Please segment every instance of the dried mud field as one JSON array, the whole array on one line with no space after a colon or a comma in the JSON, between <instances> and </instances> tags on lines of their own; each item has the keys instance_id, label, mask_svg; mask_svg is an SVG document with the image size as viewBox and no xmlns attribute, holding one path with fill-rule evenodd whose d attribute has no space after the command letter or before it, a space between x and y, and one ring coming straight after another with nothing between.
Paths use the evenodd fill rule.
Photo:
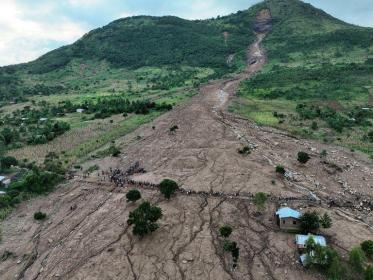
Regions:
<instances>
[{"instance_id":1,"label":"dried mud field","mask_svg":"<svg viewBox=\"0 0 373 280\"><path fill-rule=\"evenodd\" d=\"M302 211L313 210L329 213L333 220L333 227L322 231L329 243L344 255L349 249L364 240L373 237L373 214L367 203L373 199L373 163L364 155L341 148L295 138L273 129L261 127L225 112L241 80L248 78L263 66L266 58L259 46L264 34L258 34L258 40L248 49L250 61L255 60L246 71L227 80L214 81L201 87L199 94L180 106L117 141L123 154L117 159L108 158L92 160L84 165L100 165L100 171L83 178L78 174L51 194L22 204L3 223L3 241L0 245L0 254L7 251L13 254L4 261L0 261L0 279L176 279L209 279L213 280L238 279L323 279L320 275L308 272L299 264L293 234L281 232L276 224L274 214L280 204L285 203ZM125 194L132 186L117 187L101 175L102 171L116 168L125 170L137 160L147 172L131 177L142 193L143 198L159 205L163 211L159 230L143 238L134 237L126 222L128 215L139 204L126 202ZM231 256L223 252L221 239L218 235L219 226L229 223L234 229L231 239L237 242L241 250L237 268L233 269ZM147 187L144 183L158 183L166 177L178 182L186 192L179 192L170 200L165 200L157 190ZM263 214L259 215L250 198L256 191L270 194L270 199ZM312 157L306 165L300 165L295 158L298 151L308 151ZM48 214L48 220L39 223L33 220L33 213L40 210ZM274 169L280 163L290 172L286 178L279 178ZM244 146L252 147L251 155L243 156L237 151ZM169 128L175 124L180 128L171 135ZM324 149L328 151L326 158L320 158L319 154Z\"/></svg>"}]
</instances>

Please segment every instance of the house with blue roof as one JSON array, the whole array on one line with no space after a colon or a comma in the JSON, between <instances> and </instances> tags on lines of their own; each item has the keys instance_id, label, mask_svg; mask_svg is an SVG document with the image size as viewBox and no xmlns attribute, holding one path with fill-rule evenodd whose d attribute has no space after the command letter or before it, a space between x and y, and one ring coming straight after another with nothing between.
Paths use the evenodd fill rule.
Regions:
<instances>
[{"instance_id":1,"label":"house with blue roof","mask_svg":"<svg viewBox=\"0 0 373 280\"><path fill-rule=\"evenodd\" d=\"M299 212L291 208L288 207L284 207L279 209L276 213L277 221L277 223L280 228L284 230L299 230L300 226L299 218L303 215Z\"/></svg>"},{"instance_id":2,"label":"house with blue roof","mask_svg":"<svg viewBox=\"0 0 373 280\"><path fill-rule=\"evenodd\" d=\"M327 245L325 237L317 235L307 234L309 235L296 235L296 239L295 237L296 244L299 250L301 250L301 251L305 249L305 245L307 241L308 240L312 237L315 242L315 243L323 247L324 247Z\"/></svg>"}]
</instances>

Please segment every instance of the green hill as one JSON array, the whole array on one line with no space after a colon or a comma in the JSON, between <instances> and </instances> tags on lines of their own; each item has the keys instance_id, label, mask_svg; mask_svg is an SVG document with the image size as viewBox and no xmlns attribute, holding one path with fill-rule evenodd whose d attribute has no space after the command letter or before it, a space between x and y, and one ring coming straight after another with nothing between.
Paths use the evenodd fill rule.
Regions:
<instances>
[{"instance_id":1,"label":"green hill","mask_svg":"<svg viewBox=\"0 0 373 280\"><path fill-rule=\"evenodd\" d=\"M230 109L252 119L260 124L274 126L305 137L315 138L328 142L333 142L373 154L373 146L369 135L372 130L373 112L373 29L355 26L341 21L310 5L297 0L269 0L259 5L270 10L273 18L272 30L266 37L263 44L268 56L268 63L263 71L242 84L238 93L239 97Z\"/></svg>"},{"instance_id":2,"label":"green hill","mask_svg":"<svg viewBox=\"0 0 373 280\"><path fill-rule=\"evenodd\" d=\"M186 97L195 93L198 85L210 79L218 78L230 73L241 71L245 68L247 47L254 41L255 17L260 10L268 9L272 16L272 28L262 43L269 59L263 71L241 85L238 93L239 97L231 107L232 110L254 120L260 124L275 126L303 136L334 142L373 153L369 136L372 120L371 111L361 109L373 106L372 78L373 42L373 29L355 26L341 21L310 5L298 0L266 0L248 9L229 15L212 19L191 21L169 16L165 17L138 16L117 20L101 28L93 30L71 45L62 47L46 54L33 62L0 68L0 107L11 103L38 104L43 101L58 107L61 101L72 102L75 108L113 95L133 101L147 100L176 104ZM12 112L13 105L4 107L4 112ZM304 110L313 112L305 117ZM310 127L316 122L318 130ZM0 123L7 120L1 115ZM80 119L73 118L76 126ZM108 112L97 112L102 116ZM228 62L228 56L234 59Z\"/></svg>"}]
</instances>

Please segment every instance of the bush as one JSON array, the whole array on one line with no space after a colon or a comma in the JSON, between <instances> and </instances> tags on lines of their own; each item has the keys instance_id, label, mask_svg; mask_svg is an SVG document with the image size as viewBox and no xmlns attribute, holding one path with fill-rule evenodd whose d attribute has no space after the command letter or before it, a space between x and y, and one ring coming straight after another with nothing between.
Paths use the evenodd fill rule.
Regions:
<instances>
[{"instance_id":1,"label":"bush","mask_svg":"<svg viewBox=\"0 0 373 280\"><path fill-rule=\"evenodd\" d=\"M373 240L367 240L361 243L361 247L365 254L368 258L373 258Z\"/></svg>"},{"instance_id":2,"label":"bush","mask_svg":"<svg viewBox=\"0 0 373 280\"><path fill-rule=\"evenodd\" d=\"M176 125L172 125L174 126L171 126L169 130L170 130L171 133L177 132L175 131L179 129L180 128Z\"/></svg>"},{"instance_id":3,"label":"bush","mask_svg":"<svg viewBox=\"0 0 373 280\"><path fill-rule=\"evenodd\" d=\"M133 230L133 234L136 235L143 236L150 233L155 231L160 226L155 222L162 217L162 211L159 207L152 205L148 202L143 202L138 208L133 211L129 213L129 218L127 221L127 225L134 225Z\"/></svg>"},{"instance_id":4,"label":"bush","mask_svg":"<svg viewBox=\"0 0 373 280\"><path fill-rule=\"evenodd\" d=\"M230 240L225 240L223 246L224 251L229 252L231 252L233 260L233 267L235 268L237 265L238 260L239 256L239 247L238 247L236 242L228 241Z\"/></svg>"},{"instance_id":5,"label":"bush","mask_svg":"<svg viewBox=\"0 0 373 280\"><path fill-rule=\"evenodd\" d=\"M121 153L119 149L117 147L113 146L112 145L109 149L109 154L110 152L111 156L115 157L119 156L120 152Z\"/></svg>"},{"instance_id":6,"label":"bush","mask_svg":"<svg viewBox=\"0 0 373 280\"><path fill-rule=\"evenodd\" d=\"M321 217L320 222L321 226L326 229L331 227L332 225L332 221L330 217L327 213L323 213L325 214Z\"/></svg>"},{"instance_id":7,"label":"bush","mask_svg":"<svg viewBox=\"0 0 373 280\"><path fill-rule=\"evenodd\" d=\"M366 260L366 258L363 251L360 247L356 247L351 250L349 254L349 263L354 272L359 274L363 272L364 270L364 264Z\"/></svg>"},{"instance_id":8,"label":"bush","mask_svg":"<svg viewBox=\"0 0 373 280\"><path fill-rule=\"evenodd\" d=\"M161 193L163 194L165 198L170 199L171 195L173 195L179 187L177 183L175 181L168 179L164 179L159 185Z\"/></svg>"},{"instance_id":9,"label":"bush","mask_svg":"<svg viewBox=\"0 0 373 280\"><path fill-rule=\"evenodd\" d=\"M12 166L14 166L18 165L18 163L17 159L11 156L5 156L7 157L3 157L0 159L0 163L1 169L8 169Z\"/></svg>"},{"instance_id":10,"label":"bush","mask_svg":"<svg viewBox=\"0 0 373 280\"><path fill-rule=\"evenodd\" d=\"M233 231L231 227L227 225L223 226L219 229L219 231L221 236L225 238L227 238L231 235L232 231Z\"/></svg>"},{"instance_id":11,"label":"bush","mask_svg":"<svg viewBox=\"0 0 373 280\"><path fill-rule=\"evenodd\" d=\"M318 126L317 122L313 121L315 122L312 122L311 127L312 130L317 130L318 128Z\"/></svg>"},{"instance_id":12,"label":"bush","mask_svg":"<svg viewBox=\"0 0 373 280\"><path fill-rule=\"evenodd\" d=\"M238 150L238 153L242 155L247 155L251 154L251 148L248 146L247 146L243 147L244 148Z\"/></svg>"},{"instance_id":13,"label":"bush","mask_svg":"<svg viewBox=\"0 0 373 280\"><path fill-rule=\"evenodd\" d=\"M34 215L34 219L37 220L43 220L45 219L47 215L45 213L38 211L40 212L35 212Z\"/></svg>"},{"instance_id":14,"label":"bush","mask_svg":"<svg viewBox=\"0 0 373 280\"><path fill-rule=\"evenodd\" d=\"M259 192L254 195L253 201L254 203L257 207L258 211L263 211L265 206L265 204L267 200L267 194L263 193L264 192Z\"/></svg>"},{"instance_id":15,"label":"bush","mask_svg":"<svg viewBox=\"0 0 373 280\"><path fill-rule=\"evenodd\" d=\"M315 212L307 212L303 214L300 218L300 228L302 232L306 234L308 233L317 231L320 227L320 218L318 213L314 211Z\"/></svg>"},{"instance_id":16,"label":"bush","mask_svg":"<svg viewBox=\"0 0 373 280\"><path fill-rule=\"evenodd\" d=\"M140 191L139 191L135 189L134 189L132 190L131 190L126 194L127 202L131 201L132 202L136 202L137 200L141 199L141 195Z\"/></svg>"},{"instance_id":17,"label":"bush","mask_svg":"<svg viewBox=\"0 0 373 280\"><path fill-rule=\"evenodd\" d=\"M279 165L277 166L276 167L276 173L278 173L282 175L284 175L286 172L285 168L283 166Z\"/></svg>"},{"instance_id":18,"label":"bush","mask_svg":"<svg viewBox=\"0 0 373 280\"><path fill-rule=\"evenodd\" d=\"M308 162L310 158L311 157L307 154L309 153L304 152L300 151L302 152L299 152L297 158L300 163L304 164Z\"/></svg>"},{"instance_id":19,"label":"bush","mask_svg":"<svg viewBox=\"0 0 373 280\"><path fill-rule=\"evenodd\" d=\"M373 267L372 265L368 265L365 271L364 276L364 280L373 280Z\"/></svg>"}]
</instances>

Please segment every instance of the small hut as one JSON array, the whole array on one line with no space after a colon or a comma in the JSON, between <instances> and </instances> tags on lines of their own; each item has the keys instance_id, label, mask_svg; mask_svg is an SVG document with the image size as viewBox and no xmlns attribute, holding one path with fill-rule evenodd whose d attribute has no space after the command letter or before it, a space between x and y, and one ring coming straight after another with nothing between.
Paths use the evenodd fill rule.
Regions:
<instances>
[{"instance_id":1,"label":"small hut","mask_svg":"<svg viewBox=\"0 0 373 280\"><path fill-rule=\"evenodd\" d=\"M300 226L299 219L301 217L301 213L295 210L288 207L283 207L285 208L281 208L276 212L277 222L278 226L283 230L299 230Z\"/></svg>"}]
</instances>

